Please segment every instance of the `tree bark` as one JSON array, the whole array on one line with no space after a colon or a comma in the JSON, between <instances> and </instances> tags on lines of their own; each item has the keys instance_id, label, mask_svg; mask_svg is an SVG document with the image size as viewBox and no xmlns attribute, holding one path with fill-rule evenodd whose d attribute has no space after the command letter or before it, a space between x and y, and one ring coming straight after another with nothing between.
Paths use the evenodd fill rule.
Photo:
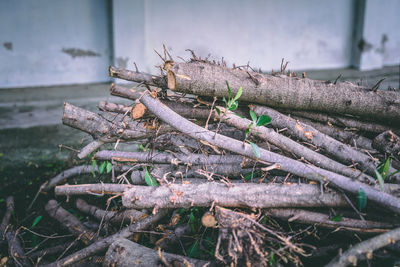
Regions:
<instances>
[{"instance_id":1,"label":"tree bark","mask_svg":"<svg viewBox=\"0 0 400 267\"><path fill-rule=\"evenodd\" d=\"M366 118L372 118L379 121L383 120L400 125L400 93L390 91L373 91L347 82L335 84L304 78L292 78L285 75L277 76L268 75L236 69L231 69L213 64L193 61L189 63L176 63L167 68L168 88L179 92L207 96L227 97L227 87L225 81L229 82L234 96L240 87L244 88L240 100L248 102L266 105L273 107L288 108L298 110L319 111L327 113L344 114L351 114Z\"/></svg>"},{"instance_id":2,"label":"tree bark","mask_svg":"<svg viewBox=\"0 0 400 267\"><path fill-rule=\"evenodd\" d=\"M56 200L49 200L45 207L45 209L51 218L55 219L60 222L63 227L67 228L69 232L75 236L80 238L85 245L91 244L95 239L96 234L85 227L76 217L66 210L59 205Z\"/></svg>"},{"instance_id":3,"label":"tree bark","mask_svg":"<svg viewBox=\"0 0 400 267\"><path fill-rule=\"evenodd\" d=\"M154 86L161 88L167 88L167 84L166 80L162 77L145 73L132 71L121 68L117 68L113 66L109 66L109 75L112 77L118 78L126 80L149 85Z\"/></svg>"},{"instance_id":4,"label":"tree bark","mask_svg":"<svg viewBox=\"0 0 400 267\"><path fill-rule=\"evenodd\" d=\"M255 124L251 129L250 134L258 137L284 150L295 154L300 158L302 157L316 166L356 179L364 182L371 183L375 182L373 178L367 175L366 175L355 169L351 169L346 166L335 161L304 146L283 135L276 132L273 129L261 126L258 128ZM224 122L229 125L236 127L241 130L245 131L252 122L246 118L241 118L233 113L220 107L221 113L218 117Z\"/></svg>"},{"instance_id":5,"label":"tree bark","mask_svg":"<svg viewBox=\"0 0 400 267\"><path fill-rule=\"evenodd\" d=\"M358 118L354 117L349 117L330 115L322 113L301 111L287 110L282 110L282 112L287 113L320 122L326 123L330 123L337 126L344 128L355 129L365 132L376 133L380 133L389 130L391 126L373 122L362 121ZM400 132L400 130L396 129L397 132Z\"/></svg>"},{"instance_id":6,"label":"tree bark","mask_svg":"<svg viewBox=\"0 0 400 267\"><path fill-rule=\"evenodd\" d=\"M68 266L83 259L91 256L102 251L106 250L108 246L112 244L115 241L120 238L130 238L136 231L144 230L152 225L162 218L167 214L168 210L160 210L155 214L149 216L138 222L127 227L112 235L105 238L99 240L83 249L76 252L64 258L52 263L44 266L47 267L51 267Z\"/></svg>"},{"instance_id":7,"label":"tree bark","mask_svg":"<svg viewBox=\"0 0 400 267\"><path fill-rule=\"evenodd\" d=\"M218 205L226 207L270 208L273 207L329 207L347 206L346 200L339 194L333 191L331 192L321 193L320 186L306 184L292 185L264 184L247 183L247 184L233 184L227 185L222 183L210 182L201 184L174 184L156 187L148 186L133 186L128 190L123 193L122 199L123 205L127 208L133 208L137 209L146 208L188 208L192 206L209 207L213 205Z\"/></svg>"},{"instance_id":8,"label":"tree bark","mask_svg":"<svg viewBox=\"0 0 400 267\"><path fill-rule=\"evenodd\" d=\"M143 212L136 210L132 209L119 211L111 211L103 210L95 206L89 204L85 201L81 199L76 199L76 206L80 211L90 215L94 217L99 220L104 220L105 222L109 222L113 224L130 224L134 223L147 216L147 214Z\"/></svg>"},{"instance_id":9,"label":"tree bark","mask_svg":"<svg viewBox=\"0 0 400 267\"><path fill-rule=\"evenodd\" d=\"M243 155L247 157L260 160L265 162L269 162L278 164L282 170L286 171L305 178L318 181L323 183L328 182L332 185L343 189L354 194L358 194L360 188L365 192L369 200L375 201L381 205L394 211L400 214L400 200L395 197L376 190L369 186L362 183L326 170L307 164L302 163L263 149L259 149L259 159L255 156L252 146L225 136L211 132L183 118L164 105L159 101L144 93L140 101L159 118L185 134L197 139L205 141L212 145Z\"/></svg>"},{"instance_id":10,"label":"tree bark","mask_svg":"<svg viewBox=\"0 0 400 267\"><path fill-rule=\"evenodd\" d=\"M396 226L396 225L390 223L371 221L365 221L342 217L341 217L340 221L333 221L329 215L317 212L310 211L301 209L266 209L265 211L266 215L282 219L283 220L291 222L296 222L308 224L315 224L320 227L338 229L362 233L382 233L388 231Z\"/></svg>"},{"instance_id":11,"label":"tree bark","mask_svg":"<svg viewBox=\"0 0 400 267\"><path fill-rule=\"evenodd\" d=\"M306 142L309 142L322 149L328 154L346 164L358 163L360 169L372 176L374 176L377 163L370 157L354 149L349 146L338 141L320 132L314 128L306 124L289 117L270 108L257 105L251 106L251 107L257 115L262 115L262 114L270 116L272 120L271 124L275 127L284 128L292 135ZM392 167L390 171L395 171Z\"/></svg>"},{"instance_id":12,"label":"tree bark","mask_svg":"<svg viewBox=\"0 0 400 267\"><path fill-rule=\"evenodd\" d=\"M338 267L351 265L356 266L359 260L367 259L371 259L373 256L373 252L378 249L383 247L394 243L400 239L400 227L385 233L362 242L350 248L339 256L338 256L324 267L334 267L332 266Z\"/></svg>"},{"instance_id":13,"label":"tree bark","mask_svg":"<svg viewBox=\"0 0 400 267\"><path fill-rule=\"evenodd\" d=\"M135 266L139 267L156 266L177 266L181 267L188 266L215 266L211 262L190 258L183 256L154 250L125 239L118 239L111 244L106 254L104 266L126 267Z\"/></svg>"}]
</instances>

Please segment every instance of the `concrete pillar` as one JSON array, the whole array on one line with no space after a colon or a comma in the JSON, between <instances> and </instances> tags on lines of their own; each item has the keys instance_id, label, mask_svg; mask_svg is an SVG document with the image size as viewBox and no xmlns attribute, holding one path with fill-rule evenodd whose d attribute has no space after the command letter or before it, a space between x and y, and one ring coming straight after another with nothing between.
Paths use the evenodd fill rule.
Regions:
<instances>
[{"instance_id":1,"label":"concrete pillar","mask_svg":"<svg viewBox=\"0 0 400 267\"><path fill-rule=\"evenodd\" d=\"M392 65L399 64L400 60L400 19L399 15L400 9L400 1L394 0L387 0L383 1L375 0L357 0L357 18L355 26L355 38L353 44L353 65L361 70L381 69L384 65Z\"/></svg>"}]
</instances>

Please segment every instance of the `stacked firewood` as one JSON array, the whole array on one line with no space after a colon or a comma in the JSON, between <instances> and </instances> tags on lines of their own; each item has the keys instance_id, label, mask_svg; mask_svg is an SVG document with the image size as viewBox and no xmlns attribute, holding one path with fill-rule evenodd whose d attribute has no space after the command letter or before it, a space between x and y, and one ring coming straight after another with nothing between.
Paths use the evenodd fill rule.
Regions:
<instances>
[{"instance_id":1,"label":"stacked firewood","mask_svg":"<svg viewBox=\"0 0 400 267\"><path fill-rule=\"evenodd\" d=\"M57 220L75 236L72 252L47 266L65 266L85 260L93 264L107 251L103 264L115 266L145 266L162 265L171 266L252 265L273 266L290 264L301 265L313 258L334 266L343 266L364 260L373 261L381 259L382 247L386 247L386 258L399 262L400 215L400 174L396 170L400 165L400 93L393 91L377 90L379 85L369 88L346 82L312 80L285 70L287 64L282 64L281 70L268 75L255 71L248 65L228 68L225 61L215 63L198 57L193 53L189 62L176 62L165 50L160 76L113 67L109 69L110 76L137 83L130 88L112 84L109 93L132 101L131 106L100 101L98 114L64 103L63 124L90 134L94 139L79 151L78 158L90 158L94 164L77 166L59 174L41 187L41 192L55 191L55 195L75 199L76 209L98 220L97 230L90 229L55 200L50 200L45 208L49 215ZM330 246L320 247L306 243L320 228L327 232L359 237L359 244L342 253L338 251L349 248L350 243L333 242ZM112 177L99 183L70 185L65 183L69 178L86 173L107 173ZM56 251L42 250L25 256L22 248L13 254L15 261L33 261L44 256L65 251L65 245ZM208 241L213 244L212 255L194 255L184 250L187 241L205 250ZM92 205L77 196L89 198L93 195L108 196L105 209ZM215 238L210 241L198 235L199 231L213 231ZM201 224L194 227L192 210L200 211ZM112 200L119 205L117 211L108 208ZM296 230L286 227L289 223L302 226ZM8 241L17 236L16 232L9 232ZM124 142L124 151L118 150ZM104 150L109 143L112 149Z\"/></svg>"}]
</instances>

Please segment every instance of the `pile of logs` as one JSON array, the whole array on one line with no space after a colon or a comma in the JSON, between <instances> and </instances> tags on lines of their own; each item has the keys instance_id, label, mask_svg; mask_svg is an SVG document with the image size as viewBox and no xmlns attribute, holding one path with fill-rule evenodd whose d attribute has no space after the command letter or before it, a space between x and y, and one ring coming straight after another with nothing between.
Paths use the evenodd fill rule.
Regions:
<instances>
[{"instance_id":1,"label":"pile of logs","mask_svg":"<svg viewBox=\"0 0 400 267\"><path fill-rule=\"evenodd\" d=\"M41 186L40 192L55 192L60 202L65 197L81 212L98 221L97 229L89 228L52 198L44 209L76 238L73 242L48 249L34 251L25 255L17 233L6 228L9 217L5 216L0 230L10 245L10 254L16 263L60 266L103 262L104 266L175 266L252 265L273 266L290 264L301 265L313 258L331 266L344 266L366 260L372 262L382 258L399 261L400 235L400 174L396 170L400 165L400 92L377 90L379 85L369 88L347 82L316 81L286 70L284 63L279 71L268 75L255 71L249 65L228 67L225 62L211 62L195 55L187 62L176 62L165 50L160 76L113 67L109 69L110 76L137 83L131 88L111 84L110 94L132 100L131 106L100 101L98 114L64 103L63 124L90 134L94 139L79 151L77 157L91 159L93 164L76 166L61 173ZM320 247L306 242L321 229L332 235L341 234L358 237L360 243L354 246L334 238L330 246ZM65 183L69 178L84 174L108 172L112 176L98 183L69 185ZM185 250L186 243L196 244L201 252L206 250L208 241L213 244L212 255L194 255ZM107 195L105 208L86 203ZM62 254L52 263L45 257ZM215 238L207 241L203 236L213 232ZM193 220L196 215L201 223L194 227ZM118 207L110 211L110 202ZM102 150L109 143L110 150ZM193 209L202 214L193 215ZM294 230L288 224L298 226Z\"/></svg>"}]
</instances>

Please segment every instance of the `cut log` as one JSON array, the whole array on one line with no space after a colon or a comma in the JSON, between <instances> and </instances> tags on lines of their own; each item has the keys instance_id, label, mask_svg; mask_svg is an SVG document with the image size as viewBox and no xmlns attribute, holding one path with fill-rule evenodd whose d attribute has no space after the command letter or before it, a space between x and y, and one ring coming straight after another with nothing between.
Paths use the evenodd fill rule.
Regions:
<instances>
[{"instance_id":1,"label":"cut log","mask_svg":"<svg viewBox=\"0 0 400 267\"><path fill-rule=\"evenodd\" d=\"M209 63L193 61L189 63L175 63L167 68L168 87L174 91L204 96L227 97L228 93L226 81L228 81L234 96L241 86L243 91L240 101L263 104L273 107L288 108L297 110L320 111L327 113L342 114L350 114L377 120L383 120L400 125L400 93L389 91L373 91L347 82L335 84L304 78L294 78L284 75L278 76L268 75L236 69L232 69Z\"/></svg>"}]
</instances>

